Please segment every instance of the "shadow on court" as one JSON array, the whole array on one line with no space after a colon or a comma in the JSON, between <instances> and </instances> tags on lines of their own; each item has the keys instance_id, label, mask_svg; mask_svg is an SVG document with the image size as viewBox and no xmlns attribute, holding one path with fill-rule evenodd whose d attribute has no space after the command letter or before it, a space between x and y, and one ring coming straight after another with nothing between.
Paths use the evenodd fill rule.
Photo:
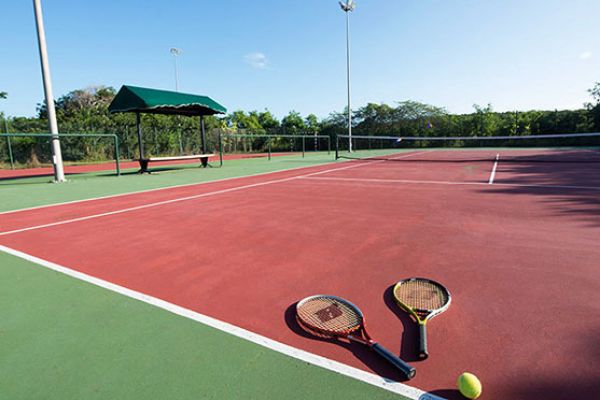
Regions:
<instances>
[{"instance_id":1,"label":"shadow on court","mask_svg":"<svg viewBox=\"0 0 600 400\"><path fill-rule=\"evenodd\" d=\"M381 358L366 346L359 343L349 343L344 341L333 339L322 338L309 334L301 328L296 320L296 311L295 313L296 302L287 308L284 314L285 321L287 325L292 331L298 335L311 340L325 342L329 343L333 346L340 346L349 351L366 366L376 374L384 378L398 382L408 382L403 375L392 367L388 365L386 361Z\"/></svg>"},{"instance_id":2,"label":"shadow on court","mask_svg":"<svg viewBox=\"0 0 600 400\"><path fill-rule=\"evenodd\" d=\"M600 151L590 151L591 157L585 162L536 162L530 159L534 156L528 156L526 161L519 162L518 158L512 162L500 163L496 181L495 191L500 193L516 195L523 195L535 197L543 201L545 205L549 207L559 214L576 216L580 219L595 226L600 226Z\"/></svg>"}]
</instances>

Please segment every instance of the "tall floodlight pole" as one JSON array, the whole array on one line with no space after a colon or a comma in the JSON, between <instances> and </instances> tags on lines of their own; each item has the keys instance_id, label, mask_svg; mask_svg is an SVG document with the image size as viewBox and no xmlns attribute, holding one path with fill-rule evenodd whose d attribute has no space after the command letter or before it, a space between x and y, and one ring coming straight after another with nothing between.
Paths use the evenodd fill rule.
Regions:
<instances>
[{"instance_id":1,"label":"tall floodlight pole","mask_svg":"<svg viewBox=\"0 0 600 400\"><path fill-rule=\"evenodd\" d=\"M178 70L177 57L181 55L182 54L182 50L178 48L172 48L171 47L170 52L174 57L175 78L175 88L178 93L178 86L179 82L178 75Z\"/></svg>"},{"instance_id":2,"label":"tall floodlight pole","mask_svg":"<svg viewBox=\"0 0 600 400\"><path fill-rule=\"evenodd\" d=\"M46 45L46 41L40 0L33 0L36 22L40 57L45 96L45 101L47 110L49 130L52 135L51 143L53 158L54 176L55 182L64 182L65 180L62 157L59 138L54 101L51 82L51 78Z\"/></svg>"},{"instance_id":3,"label":"tall floodlight pole","mask_svg":"<svg viewBox=\"0 0 600 400\"><path fill-rule=\"evenodd\" d=\"M349 13L354 10L356 6L353 0L346 0L346 3L339 2L341 8L346 14L346 35L347 65L347 84L348 106L348 125L349 147L349 151L352 152L352 121L351 114L352 116L351 103L351 96L350 73L350 41L349 18Z\"/></svg>"}]
</instances>

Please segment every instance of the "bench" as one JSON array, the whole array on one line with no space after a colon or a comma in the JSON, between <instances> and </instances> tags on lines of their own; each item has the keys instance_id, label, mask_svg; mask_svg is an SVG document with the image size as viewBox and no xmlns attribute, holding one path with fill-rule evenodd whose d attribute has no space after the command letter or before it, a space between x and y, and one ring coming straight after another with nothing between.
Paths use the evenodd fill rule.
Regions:
<instances>
[{"instance_id":1,"label":"bench","mask_svg":"<svg viewBox=\"0 0 600 400\"><path fill-rule=\"evenodd\" d=\"M199 159L201 162L201 166L206 167L208 164L208 158L216 155L214 154L200 154L198 155L172 156L166 157L153 157L140 159L136 160L140 163L140 169L139 173L149 173L148 166L149 162L169 161L188 160L195 159Z\"/></svg>"}]
</instances>

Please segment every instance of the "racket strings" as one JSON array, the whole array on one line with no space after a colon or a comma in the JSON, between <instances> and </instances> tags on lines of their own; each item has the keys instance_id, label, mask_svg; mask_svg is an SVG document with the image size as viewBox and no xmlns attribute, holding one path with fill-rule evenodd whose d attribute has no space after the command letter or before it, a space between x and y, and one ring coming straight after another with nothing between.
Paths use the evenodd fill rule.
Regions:
<instances>
[{"instance_id":1,"label":"racket strings","mask_svg":"<svg viewBox=\"0 0 600 400\"><path fill-rule=\"evenodd\" d=\"M330 334L337 335L343 335L351 333L359 329L362 325L362 314L352 306L334 298L326 297L315 297L301 303L297 307L297 318L301 325L312 333L319 334L326 337Z\"/></svg>"},{"instance_id":2,"label":"racket strings","mask_svg":"<svg viewBox=\"0 0 600 400\"><path fill-rule=\"evenodd\" d=\"M449 302L449 296L446 290L431 282L420 280L410 280L394 287L394 296L401 302L414 310L418 310L431 311L443 308Z\"/></svg>"}]
</instances>

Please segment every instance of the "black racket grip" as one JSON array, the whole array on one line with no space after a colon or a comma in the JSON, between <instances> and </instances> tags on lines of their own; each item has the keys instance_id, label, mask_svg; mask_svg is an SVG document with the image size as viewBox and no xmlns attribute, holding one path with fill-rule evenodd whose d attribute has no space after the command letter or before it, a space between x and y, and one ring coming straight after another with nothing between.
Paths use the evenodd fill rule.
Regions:
<instances>
[{"instance_id":1,"label":"black racket grip","mask_svg":"<svg viewBox=\"0 0 600 400\"><path fill-rule=\"evenodd\" d=\"M378 343L372 344L372 349L378 354L384 358L402 372L404 376L408 379L412 379L416 374L416 369L405 362Z\"/></svg>"},{"instance_id":2,"label":"black racket grip","mask_svg":"<svg viewBox=\"0 0 600 400\"><path fill-rule=\"evenodd\" d=\"M426 325L424 324L419 324L419 355L418 353L419 358L423 360L428 358L427 341L427 336Z\"/></svg>"}]
</instances>

